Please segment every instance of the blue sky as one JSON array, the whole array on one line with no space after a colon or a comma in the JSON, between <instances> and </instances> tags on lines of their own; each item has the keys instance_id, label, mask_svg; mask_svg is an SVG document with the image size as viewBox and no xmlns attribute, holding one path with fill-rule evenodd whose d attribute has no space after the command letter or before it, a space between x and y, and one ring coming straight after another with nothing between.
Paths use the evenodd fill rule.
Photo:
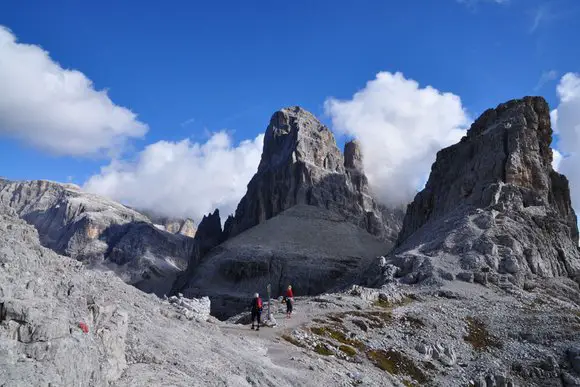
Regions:
<instances>
[{"instance_id":1,"label":"blue sky","mask_svg":"<svg viewBox=\"0 0 580 387\"><path fill-rule=\"evenodd\" d=\"M272 113L281 107L298 104L308 109L332 126L333 122L325 112L324 103L330 96L342 100L350 99L380 72L400 73L421 85L457 95L471 118L505 100L526 95L544 95L554 109L559 104L555 88L564 73L580 71L580 53L576 48L580 30L580 2L573 0L499 0L319 1L270 1L160 2L112 1L86 2L57 0L48 2L22 0L0 3L0 25L10 29L20 43L39 45L65 69L76 69L92 81L96 90L106 89L113 104L131 109L148 128L145 136L130 138L121 156L57 155L0 131L0 175L13 179L49 179L83 184L112 160L134 161L145 146L163 141L178 142L184 139L203 144L211 133L226 129L232 134L233 148L242 140L253 139L264 130ZM40 124L37 136L44 135Z\"/></svg>"}]
</instances>

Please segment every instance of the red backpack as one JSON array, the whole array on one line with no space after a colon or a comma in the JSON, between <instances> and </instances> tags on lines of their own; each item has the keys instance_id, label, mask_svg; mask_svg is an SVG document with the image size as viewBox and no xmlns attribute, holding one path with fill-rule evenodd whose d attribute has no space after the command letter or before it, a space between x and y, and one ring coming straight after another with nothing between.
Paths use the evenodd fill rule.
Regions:
<instances>
[{"instance_id":1,"label":"red backpack","mask_svg":"<svg viewBox=\"0 0 580 387\"><path fill-rule=\"evenodd\" d=\"M263 307L262 299L259 297L258 296L257 303L257 307L258 309L262 309Z\"/></svg>"}]
</instances>

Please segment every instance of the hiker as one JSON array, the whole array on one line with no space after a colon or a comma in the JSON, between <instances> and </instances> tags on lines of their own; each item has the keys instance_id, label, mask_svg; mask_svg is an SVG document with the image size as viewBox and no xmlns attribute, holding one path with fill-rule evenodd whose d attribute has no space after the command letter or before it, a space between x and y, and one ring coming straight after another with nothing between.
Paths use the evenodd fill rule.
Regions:
<instances>
[{"instance_id":1,"label":"hiker","mask_svg":"<svg viewBox=\"0 0 580 387\"><path fill-rule=\"evenodd\" d=\"M253 331L254 327L254 321L256 318L257 322L257 326L256 330L259 330L261 318L261 314L263 309L263 305L262 300L257 292L256 294L255 292L251 305L251 312L252 324L251 328Z\"/></svg>"},{"instance_id":2,"label":"hiker","mask_svg":"<svg viewBox=\"0 0 580 387\"><path fill-rule=\"evenodd\" d=\"M293 310L293 303L294 301L292 287L291 285L288 285L285 298L286 300L286 305L287 309L286 314L287 312L287 318L290 318Z\"/></svg>"}]
</instances>

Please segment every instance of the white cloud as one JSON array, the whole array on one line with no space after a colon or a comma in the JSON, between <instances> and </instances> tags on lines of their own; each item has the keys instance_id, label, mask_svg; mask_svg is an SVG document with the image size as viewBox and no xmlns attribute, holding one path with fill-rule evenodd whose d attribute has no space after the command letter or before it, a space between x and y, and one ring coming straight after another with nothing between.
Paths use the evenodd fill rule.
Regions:
<instances>
[{"instance_id":1,"label":"white cloud","mask_svg":"<svg viewBox=\"0 0 580 387\"><path fill-rule=\"evenodd\" d=\"M238 146L234 146L230 135L225 130L213 134L208 141L202 144L185 140L178 142L159 141L146 147L134 161L115 161L101 170L100 174L91 177L84 186L85 190L106 196L136 208L152 210L169 216L190 217L199 222L203 215L219 207L222 218L233 212L238 202L246 192L246 186L256 171L260 160L263 143L263 135L241 142Z\"/></svg>"},{"instance_id":2,"label":"white cloud","mask_svg":"<svg viewBox=\"0 0 580 387\"><path fill-rule=\"evenodd\" d=\"M457 3L464 4L472 8L476 6L477 4L482 3L493 3L502 5L506 5L510 3L510 0L456 0Z\"/></svg>"},{"instance_id":3,"label":"white cloud","mask_svg":"<svg viewBox=\"0 0 580 387\"><path fill-rule=\"evenodd\" d=\"M80 156L97 154L106 151L118 151L129 137L142 137L147 132L147 126L136 119L136 115L126 108L115 105L108 96L106 91L95 90L91 81L80 71L64 69L50 57L48 53L38 46L18 42L13 34L6 28L0 25L0 135L6 135L55 154Z\"/></svg>"},{"instance_id":4,"label":"white cloud","mask_svg":"<svg viewBox=\"0 0 580 387\"><path fill-rule=\"evenodd\" d=\"M381 72L351 99L342 101L331 98L325 102L326 113L330 115L335 130L358 138L363 149L365 169L375 193L382 202L388 204L399 204L411 201L417 190L422 188L425 175L429 173L437 151L458 141L465 133L465 129L470 121L458 96L450 93L443 93L429 86L421 88L417 82L406 78L400 73Z\"/></svg>"},{"instance_id":5,"label":"white cloud","mask_svg":"<svg viewBox=\"0 0 580 387\"><path fill-rule=\"evenodd\" d=\"M557 79L558 75L557 71L553 70L549 70L551 71L544 71L541 75L535 87L534 86L534 91L537 91L541 89L545 84L549 82Z\"/></svg>"},{"instance_id":6,"label":"white cloud","mask_svg":"<svg viewBox=\"0 0 580 387\"><path fill-rule=\"evenodd\" d=\"M565 13L557 12L553 10L552 4L546 2L546 3L540 5L534 9L530 12L531 18L531 25L529 31L530 34L535 32L538 28L544 25L552 22L565 16Z\"/></svg>"},{"instance_id":7,"label":"white cloud","mask_svg":"<svg viewBox=\"0 0 580 387\"><path fill-rule=\"evenodd\" d=\"M538 8L534 11L533 16L532 24L529 31L531 33L535 31L539 26L542 21L545 17L546 12L545 8Z\"/></svg>"},{"instance_id":8,"label":"white cloud","mask_svg":"<svg viewBox=\"0 0 580 387\"><path fill-rule=\"evenodd\" d=\"M559 171L559 167L561 162L563 158L563 156L558 150L554 149L552 149L553 157L552 166L554 170Z\"/></svg>"},{"instance_id":9,"label":"white cloud","mask_svg":"<svg viewBox=\"0 0 580 387\"><path fill-rule=\"evenodd\" d=\"M569 179L571 188L572 202L575 208L578 209L580 205L580 96L580 74L568 73L561 78L557 88L557 93L560 100L556 112L552 114L552 119L556 119L556 126L558 129L560 140L558 144L558 150L566 156L560 160L559 172L565 174Z\"/></svg>"},{"instance_id":10,"label":"white cloud","mask_svg":"<svg viewBox=\"0 0 580 387\"><path fill-rule=\"evenodd\" d=\"M551 122L551 126L554 133L558 133L557 120L558 122L558 113L557 109L553 109L550 113Z\"/></svg>"}]
</instances>

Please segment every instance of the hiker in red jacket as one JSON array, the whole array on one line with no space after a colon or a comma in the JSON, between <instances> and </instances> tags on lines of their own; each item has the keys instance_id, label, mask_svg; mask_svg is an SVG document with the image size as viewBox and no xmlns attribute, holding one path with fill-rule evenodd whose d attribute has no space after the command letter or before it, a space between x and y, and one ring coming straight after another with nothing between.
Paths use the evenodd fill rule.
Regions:
<instances>
[{"instance_id":1,"label":"hiker in red jacket","mask_svg":"<svg viewBox=\"0 0 580 387\"><path fill-rule=\"evenodd\" d=\"M293 306L294 298L293 294L292 287L291 285L288 285L285 298L286 298L287 314L287 318L290 318L293 310Z\"/></svg>"},{"instance_id":2,"label":"hiker in red jacket","mask_svg":"<svg viewBox=\"0 0 580 387\"><path fill-rule=\"evenodd\" d=\"M257 326L256 330L259 330L261 318L261 314L263 309L263 303L258 293L255 293L251 305L251 312L252 324L251 328L253 331L254 327L254 320L258 321L257 322Z\"/></svg>"}]
</instances>

